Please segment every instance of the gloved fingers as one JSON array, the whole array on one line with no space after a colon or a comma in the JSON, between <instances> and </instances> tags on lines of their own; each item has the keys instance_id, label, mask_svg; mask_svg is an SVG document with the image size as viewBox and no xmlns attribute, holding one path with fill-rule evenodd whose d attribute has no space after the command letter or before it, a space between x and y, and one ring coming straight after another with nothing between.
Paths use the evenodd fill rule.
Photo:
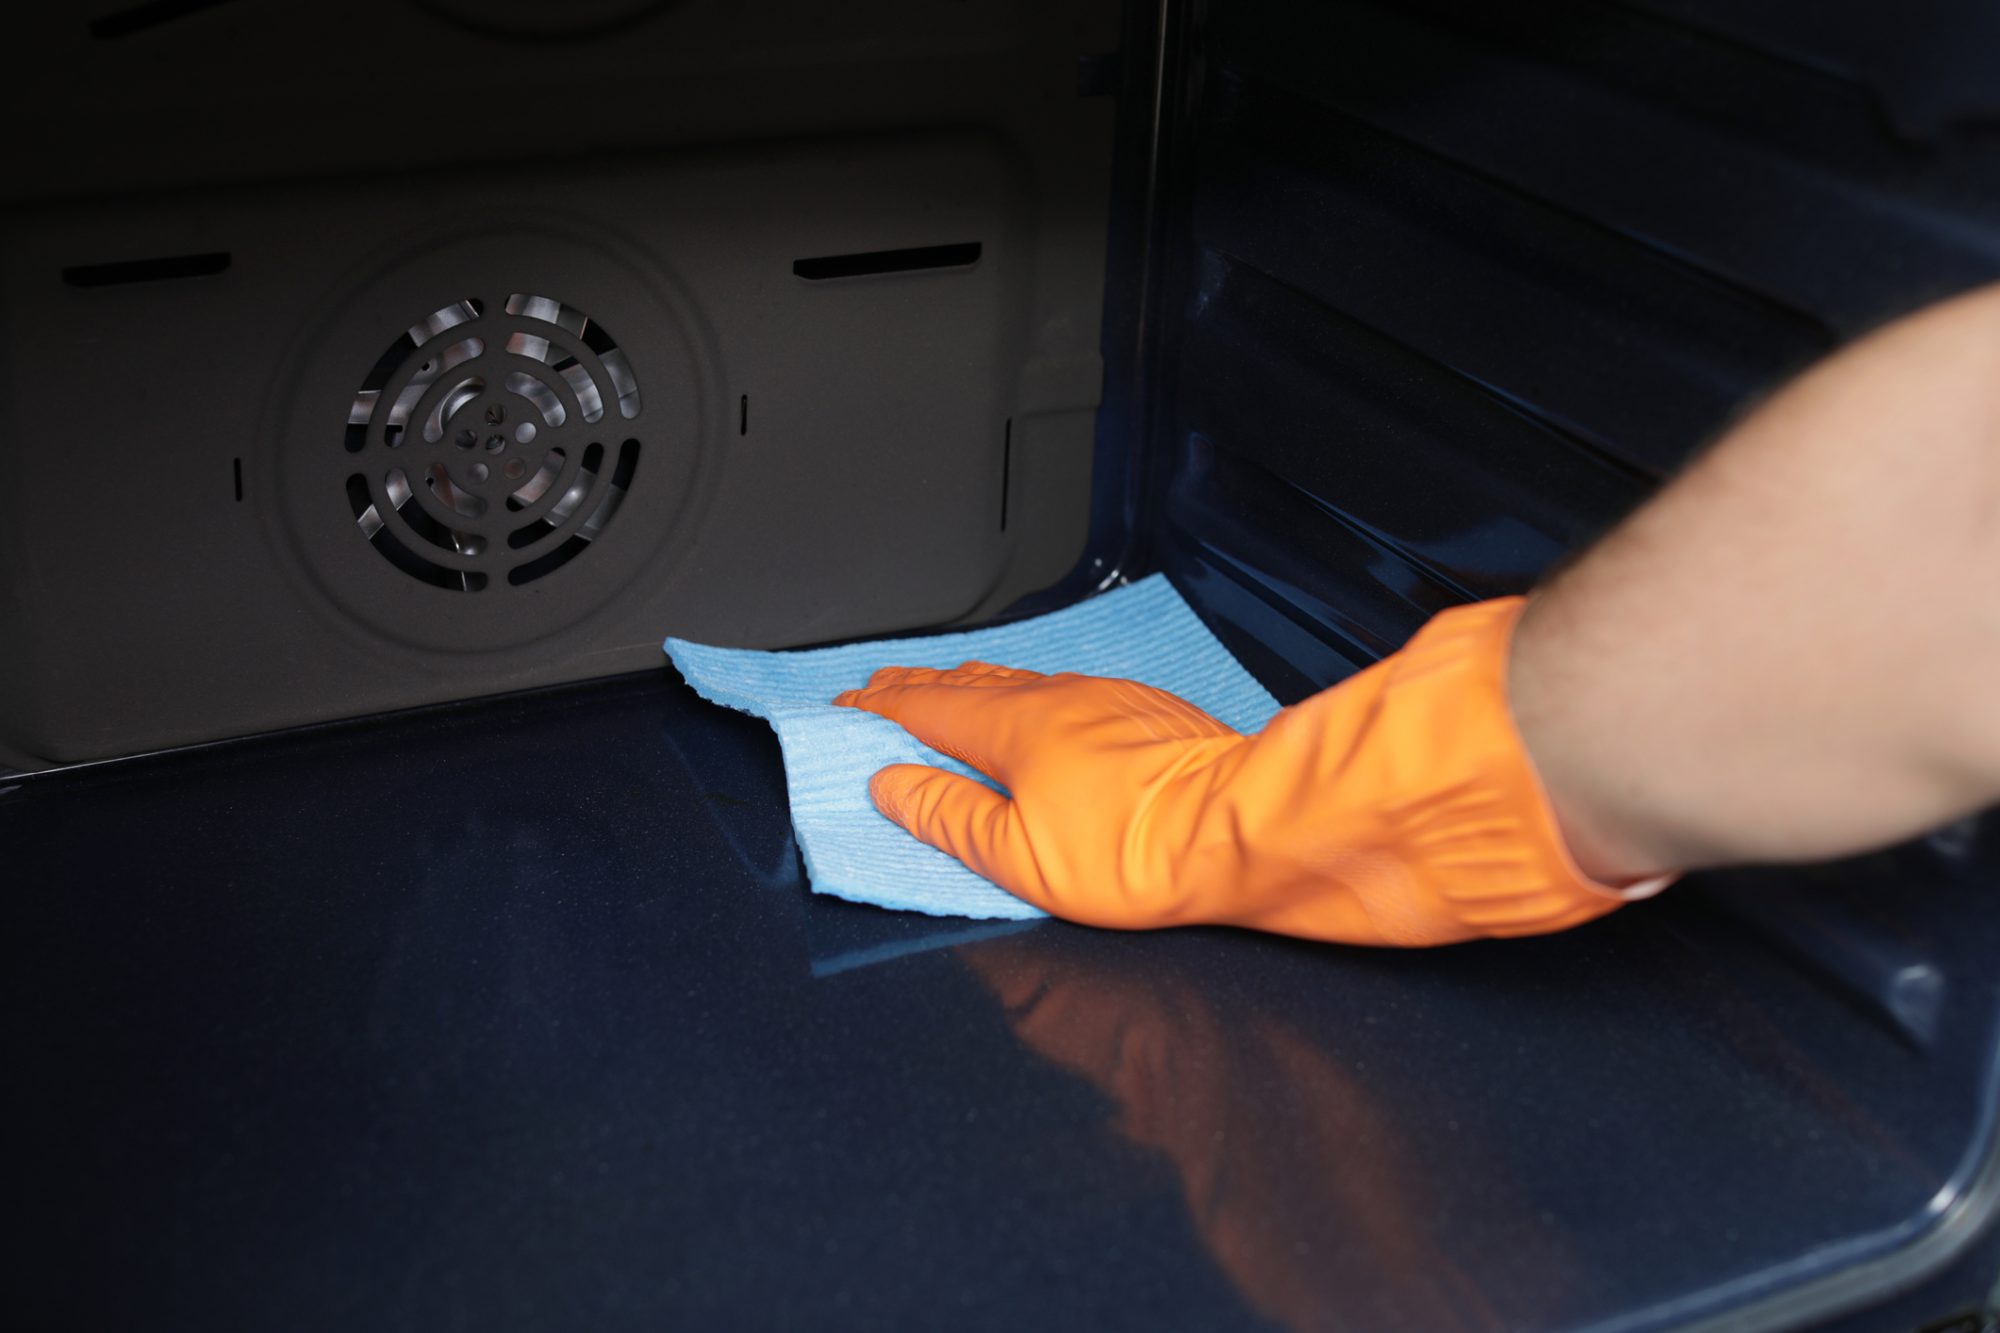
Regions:
<instances>
[{"instance_id":1,"label":"gloved fingers","mask_svg":"<svg viewBox=\"0 0 2000 1333\"><path fill-rule=\"evenodd\" d=\"M874 713L896 723L930 748L958 759L1005 784L1009 784L1009 756L1004 747L1008 737L1016 735L1025 706L1033 700L1015 699L1006 688L969 687L940 683L882 684L838 695L833 703Z\"/></svg>"},{"instance_id":2,"label":"gloved fingers","mask_svg":"<svg viewBox=\"0 0 2000 1333\"><path fill-rule=\"evenodd\" d=\"M945 685L981 689L1017 687L1034 683L1045 678L1035 673L1019 673L1002 669L983 671L969 671L962 667L941 673L936 683Z\"/></svg>"},{"instance_id":3,"label":"gloved fingers","mask_svg":"<svg viewBox=\"0 0 2000 1333\"><path fill-rule=\"evenodd\" d=\"M944 673L943 669L914 667L888 666L873 671L863 689L872 689L905 684L934 684ZM859 694L861 690L851 690L838 697L837 703Z\"/></svg>"},{"instance_id":4,"label":"gloved fingers","mask_svg":"<svg viewBox=\"0 0 2000 1333\"><path fill-rule=\"evenodd\" d=\"M903 764L881 769L870 782L870 794L879 811L918 839L958 859L970 869L1031 904L1044 906L1049 894L1018 819L1017 809L1008 797L969 778L926 766Z\"/></svg>"},{"instance_id":5,"label":"gloved fingers","mask_svg":"<svg viewBox=\"0 0 2000 1333\"><path fill-rule=\"evenodd\" d=\"M969 660L960 664L953 674L969 676L991 676L1020 681L1029 681L1045 679L1044 673L974 660Z\"/></svg>"},{"instance_id":6,"label":"gloved fingers","mask_svg":"<svg viewBox=\"0 0 2000 1333\"><path fill-rule=\"evenodd\" d=\"M1231 727L1179 696L1131 681L1107 682L1130 716L1140 720L1157 739L1191 740L1241 735Z\"/></svg>"}]
</instances>

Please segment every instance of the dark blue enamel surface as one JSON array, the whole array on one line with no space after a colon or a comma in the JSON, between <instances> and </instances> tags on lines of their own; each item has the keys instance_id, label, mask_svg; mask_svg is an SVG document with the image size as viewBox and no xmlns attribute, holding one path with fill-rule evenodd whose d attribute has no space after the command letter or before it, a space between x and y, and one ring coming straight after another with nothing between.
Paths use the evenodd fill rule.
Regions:
<instances>
[{"instance_id":1,"label":"dark blue enamel surface","mask_svg":"<svg viewBox=\"0 0 2000 1333\"><path fill-rule=\"evenodd\" d=\"M33 780L0 797L0 834L15 873L7 903L9 1125L18 1147L10 1291L30 1327L1155 1327L1568 1328L1671 1302L1838 1241L1881 1247L1960 1169L1993 1074L1972 1052L1997 1006L1992 917L1968 912L1998 848L1911 849L1827 877L1829 902L1895 902L1899 941L1949 978L1929 1047L1689 890L1562 938L1418 954L1371 953L1208 929L1135 937L1049 924L1008 932L813 899L799 880L774 741L759 723L707 706L665 674Z\"/></svg>"}]
</instances>

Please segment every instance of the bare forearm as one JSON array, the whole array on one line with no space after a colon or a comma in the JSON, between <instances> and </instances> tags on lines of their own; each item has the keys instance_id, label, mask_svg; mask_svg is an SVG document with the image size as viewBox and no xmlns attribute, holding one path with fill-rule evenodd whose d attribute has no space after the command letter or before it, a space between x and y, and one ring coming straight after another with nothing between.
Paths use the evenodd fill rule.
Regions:
<instances>
[{"instance_id":1,"label":"bare forearm","mask_svg":"<svg viewBox=\"0 0 2000 1333\"><path fill-rule=\"evenodd\" d=\"M2000 425L2000 287L1951 301L1889 327L1814 368L1728 434L1684 475L1532 601L1514 641L1510 695L1520 727L1584 869L1615 880L1724 862L1821 859L1892 842L2000 798Z\"/></svg>"}]
</instances>

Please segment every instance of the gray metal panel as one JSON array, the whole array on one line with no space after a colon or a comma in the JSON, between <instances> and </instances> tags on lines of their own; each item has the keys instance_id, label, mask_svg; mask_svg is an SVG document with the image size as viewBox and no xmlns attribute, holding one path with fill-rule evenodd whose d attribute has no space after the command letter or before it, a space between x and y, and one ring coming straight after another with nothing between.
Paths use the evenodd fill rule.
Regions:
<instances>
[{"instance_id":1,"label":"gray metal panel","mask_svg":"<svg viewBox=\"0 0 2000 1333\"><path fill-rule=\"evenodd\" d=\"M1075 464L1046 464L1041 422L1088 422L1093 377L1019 385L1036 347L1032 174L1004 140L974 132L564 165L435 172L350 183L178 195L119 210L58 205L16 213L5 236L7 402L0 410L6 638L14 645L0 728L9 747L56 761L83 759L655 665L663 633L755 645L793 644L949 620L1024 590L1012 567L1044 583L1062 574L1083 540L1088 434L1059 441ZM793 273L795 259L977 242L976 261L814 282ZM133 256L228 254L223 272L132 282L93 266ZM1001 529L1011 414L1039 406L1025 459Z\"/></svg>"},{"instance_id":2,"label":"gray metal panel","mask_svg":"<svg viewBox=\"0 0 2000 1333\"><path fill-rule=\"evenodd\" d=\"M360 0L345 6L52 4L15 16L0 111L17 130L0 183L0 378L0 763L29 768L654 665L665 632L756 644L798 643L992 613L1069 571L1086 541L1113 103L1079 86L1078 61L1115 46L1119 11L1111 0L865 0L831 9L812 0L588 0L561 7ZM480 303L482 364L462 363L512 431L525 401L504 388L514 294L550 297L614 339L640 389L636 418L550 427L478 458L427 442L393 487L386 439L351 455L343 445L359 390L402 369L402 331L462 301ZM791 271L797 259L978 242L976 265L809 282ZM532 513L504 506L558 447L565 472ZM358 474L387 535L363 538L346 489ZM515 560L504 538L541 513L559 520ZM614 512L601 510L630 439L638 462ZM576 557L523 585L508 574L567 547ZM486 576L478 593L449 590L445 571ZM539 367L561 399L559 355ZM422 560L389 563L389 538Z\"/></svg>"}]
</instances>

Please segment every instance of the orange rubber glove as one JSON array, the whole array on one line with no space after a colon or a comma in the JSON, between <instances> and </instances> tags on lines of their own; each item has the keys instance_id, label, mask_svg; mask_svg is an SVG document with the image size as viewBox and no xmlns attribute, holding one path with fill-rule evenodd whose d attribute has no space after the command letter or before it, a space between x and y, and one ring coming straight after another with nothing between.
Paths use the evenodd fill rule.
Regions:
<instances>
[{"instance_id":1,"label":"orange rubber glove","mask_svg":"<svg viewBox=\"0 0 2000 1333\"><path fill-rule=\"evenodd\" d=\"M1132 682L968 663L956 670L887 668L834 702L875 712L1005 785L1012 798L962 776L918 765L893 765L874 776L870 794L887 817L1020 898L1066 920L1137 930L1196 923L1236 924L1308 939L1414 947L1561 930L1609 913L1628 896L1592 882L1573 864L1507 707L1506 652L1522 600L1504 599L1441 613L1396 655L1277 716L1259 735L1243 736L1178 697Z\"/></svg>"}]
</instances>

